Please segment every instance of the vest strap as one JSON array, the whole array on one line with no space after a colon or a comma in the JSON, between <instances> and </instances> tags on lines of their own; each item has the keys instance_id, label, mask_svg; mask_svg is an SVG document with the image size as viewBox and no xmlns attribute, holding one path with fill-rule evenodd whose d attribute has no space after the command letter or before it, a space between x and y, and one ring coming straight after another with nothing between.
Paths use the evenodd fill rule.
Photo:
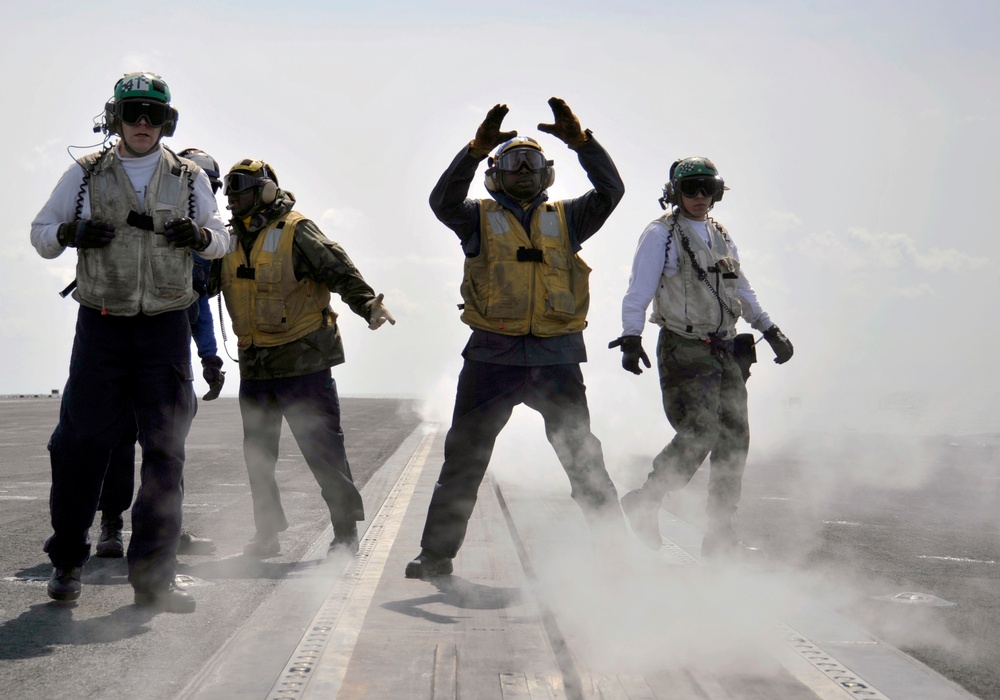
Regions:
<instances>
[{"instance_id":1,"label":"vest strap","mask_svg":"<svg viewBox=\"0 0 1000 700\"><path fill-rule=\"evenodd\" d=\"M131 209L126 220L129 225L135 228L150 231L154 231L154 222L152 216L141 214Z\"/></svg>"}]
</instances>

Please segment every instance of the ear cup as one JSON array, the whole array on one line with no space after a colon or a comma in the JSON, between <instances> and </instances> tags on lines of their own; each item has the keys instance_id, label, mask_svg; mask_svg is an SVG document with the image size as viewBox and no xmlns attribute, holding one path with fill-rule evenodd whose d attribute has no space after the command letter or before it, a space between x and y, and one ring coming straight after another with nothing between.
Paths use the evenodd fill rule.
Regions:
<instances>
[{"instance_id":1,"label":"ear cup","mask_svg":"<svg viewBox=\"0 0 1000 700\"><path fill-rule=\"evenodd\" d=\"M484 184L487 190L491 192L497 192L501 190L500 176L499 173L494 166L494 161L491 156L487 161L488 167L485 174Z\"/></svg>"},{"instance_id":2,"label":"ear cup","mask_svg":"<svg viewBox=\"0 0 1000 700\"><path fill-rule=\"evenodd\" d=\"M664 198L668 204L674 205L678 204L676 192L673 185L673 181L668 181L665 185L663 190Z\"/></svg>"},{"instance_id":3,"label":"ear cup","mask_svg":"<svg viewBox=\"0 0 1000 700\"><path fill-rule=\"evenodd\" d=\"M553 167L547 166L543 173L541 185L541 189L545 190L549 188L554 184L555 176L555 172Z\"/></svg>"},{"instance_id":4,"label":"ear cup","mask_svg":"<svg viewBox=\"0 0 1000 700\"><path fill-rule=\"evenodd\" d=\"M114 115L113 105L113 101L107 101L104 110L104 130L110 135L114 135L119 133L119 129L117 127L117 121Z\"/></svg>"},{"instance_id":5,"label":"ear cup","mask_svg":"<svg viewBox=\"0 0 1000 700\"><path fill-rule=\"evenodd\" d=\"M664 194L664 198L668 204L675 205L679 205L677 193L673 185L673 178L676 168L682 160L677 158L670 166L668 174L668 181L664 186L663 192Z\"/></svg>"},{"instance_id":6,"label":"ear cup","mask_svg":"<svg viewBox=\"0 0 1000 700\"><path fill-rule=\"evenodd\" d=\"M261 188L260 196L263 204L270 204L274 202L276 198L278 190L278 185L273 180L265 179Z\"/></svg>"},{"instance_id":7,"label":"ear cup","mask_svg":"<svg viewBox=\"0 0 1000 700\"><path fill-rule=\"evenodd\" d=\"M173 136L177 125L178 117L178 113L172 106L168 111L168 116L162 128L162 137L169 137Z\"/></svg>"}]
</instances>

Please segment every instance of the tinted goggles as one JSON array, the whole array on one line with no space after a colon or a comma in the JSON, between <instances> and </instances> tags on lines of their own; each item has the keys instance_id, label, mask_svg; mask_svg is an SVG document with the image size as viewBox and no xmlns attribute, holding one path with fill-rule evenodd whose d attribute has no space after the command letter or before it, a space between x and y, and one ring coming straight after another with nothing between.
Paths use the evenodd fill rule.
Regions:
<instances>
[{"instance_id":1,"label":"tinted goggles","mask_svg":"<svg viewBox=\"0 0 1000 700\"><path fill-rule=\"evenodd\" d=\"M172 110L167 104L159 102L136 100L121 101L117 106L118 115L123 124L136 125L144 116L151 127L160 127L164 125L171 115Z\"/></svg>"},{"instance_id":2,"label":"tinted goggles","mask_svg":"<svg viewBox=\"0 0 1000 700\"><path fill-rule=\"evenodd\" d=\"M544 169L548 164L543 153L533 148L520 148L506 151L497 158L494 167L498 170L504 172L516 172L523 167L527 167L530 171L536 171Z\"/></svg>"},{"instance_id":3,"label":"tinted goggles","mask_svg":"<svg viewBox=\"0 0 1000 700\"><path fill-rule=\"evenodd\" d=\"M683 195L689 197L694 197L701 193L711 198L724 189L724 183L720 178L699 176L681 179L677 184L677 190Z\"/></svg>"},{"instance_id":4,"label":"tinted goggles","mask_svg":"<svg viewBox=\"0 0 1000 700\"><path fill-rule=\"evenodd\" d=\"M231 193L239 193L262 185L262 179L242 172L233 172L226 175L224 179L224 194L227 195Z\"/></svg>"}]
</instances>

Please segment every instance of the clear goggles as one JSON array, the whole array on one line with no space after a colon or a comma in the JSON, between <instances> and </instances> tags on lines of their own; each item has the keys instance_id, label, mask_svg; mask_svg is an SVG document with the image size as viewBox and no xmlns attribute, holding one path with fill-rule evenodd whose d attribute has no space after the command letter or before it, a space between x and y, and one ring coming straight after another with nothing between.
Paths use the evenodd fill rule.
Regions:
<instances>
[{"instance_id":1,"label":"clear goggles","mask_svg":"<svg viewBox=\"0 0 1000 700\"><path fill-rule=\"evenodd\" d=\"M224 177L224 194L228 195L231 193L239 193L262 185L262 179L258 177L242 172L231 172Z\"/></svg>"},{"instance_id":2,"label":"clear goggles","mask_svg":"<svg viewBox=\"0 0 1000 700\"><path fill-rule=\"evenodd\" d=\"M504 172L516 172L525 167L532 171L543 170L548 164L543 153L537 149L531 148L516 148L504 152L496 159L494 167L499 171Z\"/></svg>"},{"instance_id":3,"label":"clear goggles","mask_svg":"<svg viewBox=\"0 0 1000 700\"><path fill-rule=\"evenodd\" d=\"M677 189L682 195L693 198L701 193L708 197L712 197L720 192L724 189L724 183L722 179L715 177L697 176L681 179L677 184Z\"/></svg>"},{"instance_id":4,"label":"clear goggles","mask_svg":"<svg viewBox=\"0 0 1000 700\"><path fill-rule=\"evenodd\" d=\"M136 125L144 116L151 127L161 127L168 121L172 111L168 104L160 102L136 100L129 100L118 103L116 110L119 118L124 124Z\"/></svg>"}]
</instances>

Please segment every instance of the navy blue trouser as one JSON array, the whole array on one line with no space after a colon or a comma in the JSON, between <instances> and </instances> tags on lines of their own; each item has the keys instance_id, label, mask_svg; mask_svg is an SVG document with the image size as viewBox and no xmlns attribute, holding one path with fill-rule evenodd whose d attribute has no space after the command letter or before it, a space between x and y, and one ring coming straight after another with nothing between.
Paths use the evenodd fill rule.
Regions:
<instances>
[{"instance_id":1,"label":"navy blue trouser","mask_svg":"<svg viewBox=\"0 0 1000 700\"><path fill-rule=\"evenodd\" d=\"M244 430L244 453L252 495L255 525L258 532L267 536L286 530L288 525L281 503L275 472L283 416L287 422L307 464L319 485L333 525L353 523L365 519L362 498L353 481L346 453L338 393L330 369L295 377L259 380L241 379L239 398Z\"/></svg>"},{"instance_id":2,"label":"navy blue trouser","mask_svg":"<svg viewBox=\"0 0 1000 700\"><path fill-rule=\"evenodd\" d=\"M546 435L570 481L572 497L581 507L593 526L595 518L609 516L613 525L620 525L622 518L615 487L606 470L601 444L591 432L585 385L579 364L553 365L532 367L504 365L466 360L459 377L453 419L444 445L444 462L431 499L420 546L441 556L454 557L462 545L477 498L478 491L490 461L497 436L508 421L515 406L522 403L542 414Z\"/></svg>"},{"instance_id":3,"label":"navy blue trouser","mask_svg":"<svg viewBox=\"0 0 1000 700\"><path fill-rule=\"evenodd\" d=\"M131 505L134 490L135 474L135 448L138 437L137 427L134 423L123 435L112 451L107 470L103 482L98 508L104 517L120 517Z\"/></svg>"},{"instance_id":4,"label":"navy blue trouser","mask_svg":"<svg viewBox=\"0 0 1000 700\"><path fill-rule=\"evenodd\" d=\"M52 478L50 509L54 534L46 541L45 550L56 567L82 566L90 556L90 532L99 503L104 478L112 452L127 431L138 426L142 458L139 487L132 510L132 535L127 552L130 582L137 590L163 589L173 580L182 513L184 445L196 408L190 361L190 328L186 310L129 317L102 315L99 311L80 306L69 374L61 405L59 422L49 443Z\"/></svg>"},{"instance_id":5,"label":"navy blue trouser","mask_svg":"<svg viewBox=\"0 0 1000 700\"><path fill-rule=\"evenodd\" d=\"M135 477L135 445L138 439L137 426L134 424L123 433L120 441L113 449L104 481L98 508L104 516L119 516L130 508L133 496ZM187 312L194 341L200 358L217 354L217 347L208 296L203 296L188 308Z\"/></svg>"}]
</instances>

